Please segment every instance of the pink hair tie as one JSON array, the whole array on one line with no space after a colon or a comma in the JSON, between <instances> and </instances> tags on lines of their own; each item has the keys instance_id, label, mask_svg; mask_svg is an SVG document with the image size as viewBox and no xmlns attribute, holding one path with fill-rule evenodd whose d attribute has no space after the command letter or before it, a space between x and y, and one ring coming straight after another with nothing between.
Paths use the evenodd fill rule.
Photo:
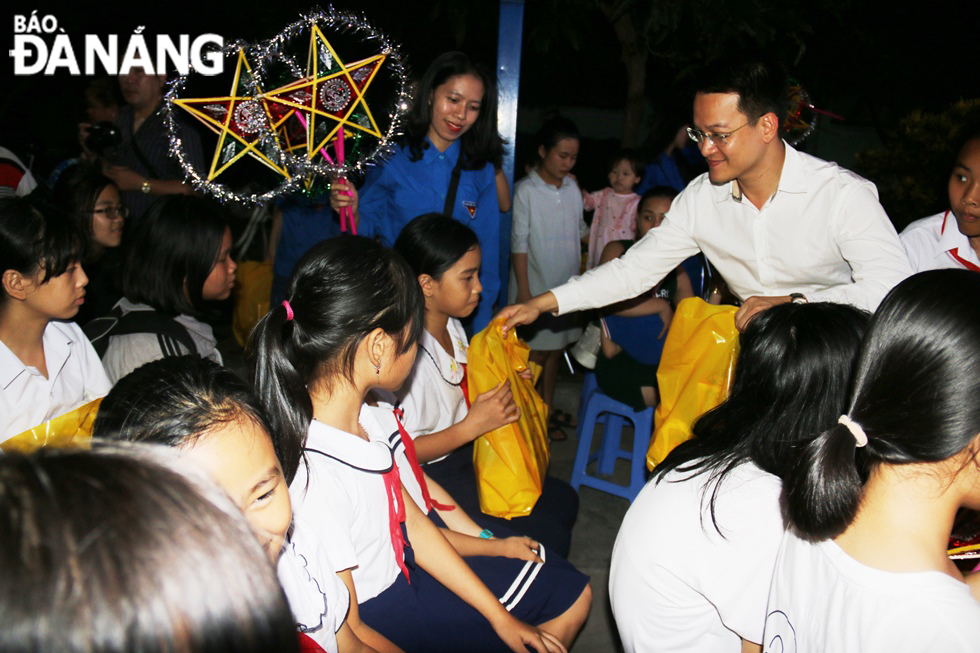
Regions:
<instances>
[{"instance_id":1,"label":"pink hair tie","mask_svg":"<svg viewBox=\"0 0 980 653\"><path fill-rule=\"evenodd\" d=\"M289 303L288 300L284 300L281 305L285 308L287 317L286 316L286 321L292 321L294 317L294 312Z\"/></svg>"},{"instance_id":2,"label":"pink hair tie","mask_svg":"<svg viewBox=\"0 0 980 653\"><path fill-rule=\"evenodd\" d=\"M838 421L838 423L845 426L852 435L856 441L856 445L858 448L866 446L868 443L868 438L862 427L856 422L846 415L841 415Z\"/></svg>"}]
</instances>

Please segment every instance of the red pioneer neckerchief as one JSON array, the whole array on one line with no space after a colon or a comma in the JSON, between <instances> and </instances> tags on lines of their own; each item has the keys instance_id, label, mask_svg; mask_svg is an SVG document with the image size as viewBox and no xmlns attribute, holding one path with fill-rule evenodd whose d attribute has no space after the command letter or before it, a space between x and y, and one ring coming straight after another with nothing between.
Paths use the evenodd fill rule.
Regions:
<instances>
[{"instance_id":1,"label":"red pioneer neckerchief","mask_svg":"<svg viewBox=\"0 0 980 653\"><path fill-rule=\"evenodd\" d=\"M455 510L455 506L442 504L432 500L420 465L418 459L413 439L405 429L401 421L403 414L402 409L393 409L394 414L401 438L405 448L406 456L409 462L415 477L421 489L426 510L426 514L434 508L443 511Z\"/></svg>"}]
</instances>

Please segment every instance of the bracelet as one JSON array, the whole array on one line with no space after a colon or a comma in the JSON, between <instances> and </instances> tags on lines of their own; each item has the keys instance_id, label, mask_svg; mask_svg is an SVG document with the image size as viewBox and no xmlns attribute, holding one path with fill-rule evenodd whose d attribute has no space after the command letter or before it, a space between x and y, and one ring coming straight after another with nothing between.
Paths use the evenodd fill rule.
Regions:
<instances>
[{"instance_id":1,"label":"bracelet","mask_svg":"<svg viewBox=\"0 0 980 653\"><path fill-rule=\"evenodd\" d=\"M479 539L490 539L493 537L493 533L489 530L487 529L485 527L479 535Z\"/></svg>"}]
</instances>

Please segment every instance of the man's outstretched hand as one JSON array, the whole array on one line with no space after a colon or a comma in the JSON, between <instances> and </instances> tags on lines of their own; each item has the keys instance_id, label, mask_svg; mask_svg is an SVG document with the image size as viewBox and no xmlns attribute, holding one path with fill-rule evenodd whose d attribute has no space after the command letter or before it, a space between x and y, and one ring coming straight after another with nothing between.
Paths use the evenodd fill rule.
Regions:
<instances>
[{"instance_id":1,"label":"man's outstretched hand","mask_svg":"<svg viewBox=\"0 0 980 653\"><path fill-rule=\"evenodd\" d=\"M735 315L735 325L739 332L743 332L750 322L757 314L777 305L790 302L792 298L788 296L752 296L747 299L738 310Z\"/></svg>"}]
</instances>

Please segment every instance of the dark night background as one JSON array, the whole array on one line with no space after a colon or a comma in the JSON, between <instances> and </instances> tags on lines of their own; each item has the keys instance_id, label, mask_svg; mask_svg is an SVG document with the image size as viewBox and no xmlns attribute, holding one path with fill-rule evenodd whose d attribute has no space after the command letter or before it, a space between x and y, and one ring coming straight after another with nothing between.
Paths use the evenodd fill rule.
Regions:
<instances>
[{"instance_id":1,"label":"dark night background","mask_svg":"<svg viewBox=\"0 0 980 653\"><path fill-rule=\"evenodd\" d=\"M657 5L684 13L673 36L659 39L647 60L645 134L668 105L680 101L694 63L713 56L712 46L730 43L735 30L740 44L752 43L753 35L739 19L760 14L775 34L759 36L762 46L779 57L820 108L843 117L843 122L823 117L812 140L836 127L861 138L845 136L830 147L808 142L802 147L856 169L881 185L888 183L854 161L855 152L870 145L894 145L902 136L899 120L914 110L942 111L960 99L980 98L976 48L980 2L926 3L828 0L796 3L761 0L692 0L685 2L666 0ZM532 117L551 107L593 108L604 117L625 105L626 75L614 29L598 8L601 0L528 0L525 8L520 95L519 171L524 131L537 127ZM311 7L311 3L286 0L273 3L209 2L111 2L99 3L43 3L5 11L4 51L12 46L13 14L53 14L69 34L129 34L139 24L156 33L197 35L207 32L254 41L266 40ZM458 48L491 65L496 61L498 4L495 0L394 2L389 0L365 0L361 2L337 2L336 7L359 10L401 45L413 70L420 73L435 55ZM76 153L76 125L83 116L82 88L86 79L69 75L13 77L13 61L7 56L3 69L3 93L0 99L0 142L25 158L33 157L35 170L43 176L54 164ZM604 155L618 144L614 141L590 143L588 125L580 125L584 138L578 173L587 188L604 184ZM644 18L651 11L649 1L627 2L627 9ZM939 170L929 184L942 189L948 170Z\"/></svg>"}]
</instances>

